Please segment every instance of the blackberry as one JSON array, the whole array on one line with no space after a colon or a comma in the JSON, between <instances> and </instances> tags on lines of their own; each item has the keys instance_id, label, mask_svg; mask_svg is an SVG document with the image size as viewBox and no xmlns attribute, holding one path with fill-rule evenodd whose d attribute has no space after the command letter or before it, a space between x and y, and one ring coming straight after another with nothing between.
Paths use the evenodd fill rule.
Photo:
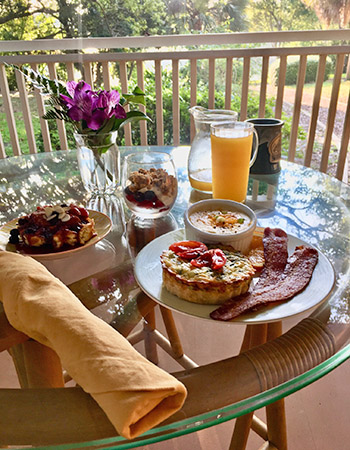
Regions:
<instances>
[{"instance_id":1,"label":"blackberry","mask_svg":"<svg viewBox=\"0 0 350 450\"><path fill-rule=\"evenodd\" d=\"M52 231L47 229L43 229L42 231L42 235L45 239L46 242L51 242L52 240L53 235Z\"/></svg>"},{"instance_id":2,"label":"blackberry","mask_svg":"<svg viewBox=\"0 0 350 450\"><path fill-rule=\"evenodd\" d=\"M145 200L145 194L142 192L136 191L133 195L136 201L141 202Z\"/></svg>"},{"instance_id":3,"label":"blackberry","mask_svg":"<svg viewBox=\"0 0 350 450\"><path fill-rule=\"evenodd\" d=\"M14 244L18 244L19 242L19 230L17 229L11 229L10 232L9 243Z\"/></svg>"},{"instance_id":4,"label":"blackberry","mask_svg":"<svg viewBox=\"0 0 350 450\"><path fill-rule=\"evenodd\" d=\"M16 237L10 236L9 241L10 244L18 244L19 242L19 237Z\"/></svg>"},{"instance_id":5,"label":"blackberry","mask_svg":"<svg viewBox=\"0 0 350 450\"><path fill-rule=\"evenodd\" d=\"M58 216L59 218L59 213L55 211L52 213L53 217L48 221L50 225L56 225L59 219Z\"/></svg>"},{"instance_id":6,"label":"blackberry","mask_svg":"<svg viewBox=\"0 0 350 450\"><path fill-rule=\"evenodd\" d=\"M156 199L156 196L154 192L150 190L144 193L144 196L145 200L150 201L152 201Z\"/></svg>"},{"instance_id":7,"label":"blackberry","mask_svg":"<svg viewBox=\"0 0 350 450\"><path fill-rule=\"evenodd\" d=\"M25 234L33 234L37 231L36 230L35 228L28 227L30 228L28 228L25 230L24 231Z\"/></svg>"},{"instance_id":8,"label":"blackberry","mask_svg":"<svg viewBox=\"0 0 350 450\"><path fill-rule=\"evenodd\" d=\"M19 218L18 220L18 224L20 225L24 225L26 224L28 220L25 218Z\"/></svg>"},{"instance_id":9,"label":"blackberry","mask_svg":"<svg viewBox=\"0 0 350 450\"><path fill-rule=\"evenodd\" d=\"M20 234L18 229L17 228L13 228L15 229L10 230L10 234L12 237L16 237L17 236L18 238L19 234Z\"/></svg>"}]
</instances>

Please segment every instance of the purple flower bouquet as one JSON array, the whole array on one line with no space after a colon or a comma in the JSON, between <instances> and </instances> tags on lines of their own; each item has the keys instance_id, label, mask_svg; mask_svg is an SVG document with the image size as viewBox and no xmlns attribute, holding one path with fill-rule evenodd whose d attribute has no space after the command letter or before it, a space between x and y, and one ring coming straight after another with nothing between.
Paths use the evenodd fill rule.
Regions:
<instances>
[{"instance_id":1,"label":"purple flower bouquet","mask_svg":"<svg viewBox=\"0 0 350 450\"><path fill-rule=\"evenodd\" d=\"M78 161L83 183L86 189L94 194L113 193L119 181L119 152L115 143L118 130L127 123L150 119L147 115L137 109L125 110L127 105L145 105L145 95L139 87L135 87L132 93L122 95L116 90L107 91L103 90L93 91L90 85L84 81L77 82L69 80L66 85L56 80L52 80L31 69L24 67L11 66L20 70L30 83L44 94L49 95L48 108L43 118L49 120L63 120L72 124L75 130L74 134L78 149Z\"/></svg>"},{"instance_id":2,"label":"purple flower bouquet","mask_svg":"<svg viewBox=\"0 0 350 450\"><path fill-rule=\"evenodd\" d=\"M52 119L64 120L71 123L77 133L93 135L117 131L127 123L143 120L151 120L147 115L138 110L134 110L126 111L125 107L128 105L145 105L145 95L141 89L136 86L131 94L124 94L121 96L117 90L107 91L103 90L93 91L90 85L84 81L77 82L73 81L68 81L66 85L56 80L52 80L29 68L12 65L15 69L19 70L34 87L40 89L41 93L49 95L49 104L51 108L47 110L43 118L48 120Z\"/></svg>"}]
</instances>

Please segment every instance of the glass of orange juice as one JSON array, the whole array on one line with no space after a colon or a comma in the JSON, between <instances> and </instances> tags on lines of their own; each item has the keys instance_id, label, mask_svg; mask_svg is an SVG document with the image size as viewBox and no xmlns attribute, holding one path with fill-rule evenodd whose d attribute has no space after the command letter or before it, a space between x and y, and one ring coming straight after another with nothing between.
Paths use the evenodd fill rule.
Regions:
<instances>
[{"instance_id":1,"label":"glass of orange juice","mask_svg":"<svg viewBox=\"0 0 350 450\"><path fill-rule=\"evenodd\" d=\"M258 137L253 124L248 122L239 122L232 121L228 122L217 122L211 124L211 141L212 163L212 184L213 198L230 199L239 202L245 201L248 186L249 170L256 158L258 149ZM254 144L253 141L253 135L255 135Z\"/></svg>"}]
</instances>

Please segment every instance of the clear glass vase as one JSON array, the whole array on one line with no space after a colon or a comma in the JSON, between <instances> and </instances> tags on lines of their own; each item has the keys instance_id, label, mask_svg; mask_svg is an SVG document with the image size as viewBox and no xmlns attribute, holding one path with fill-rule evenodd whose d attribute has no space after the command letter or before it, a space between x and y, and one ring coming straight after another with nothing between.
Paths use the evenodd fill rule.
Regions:
<instances>
[{"instance_id":1,"label":"clear glass vase","mask_svg":"<svg viewBox=\"0 0 350 450\"><path fill-rule=\"evenodd\" d=\"M92 134L74 134L77 146L77 158L83 184L86 190L93 196L110 194L114 193L119 183L120 163L120 156L118 148L116 144L117 131L108 133Z\"/></svg>"}]
</instances>

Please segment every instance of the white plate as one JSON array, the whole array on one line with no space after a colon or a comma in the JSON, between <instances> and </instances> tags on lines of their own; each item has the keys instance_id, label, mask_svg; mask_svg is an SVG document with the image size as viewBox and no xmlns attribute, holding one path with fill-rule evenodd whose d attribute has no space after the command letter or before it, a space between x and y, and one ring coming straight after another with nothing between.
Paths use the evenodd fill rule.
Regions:
<instances>
[{"instance_id":1,"label":"white plate","mask_svg":"<svg viewBox=\"0 0 350 450\"><path fill-rule=\"evenodd\" d=\"M4 250L24 254L33 258L41 261L62 259L77 253L79 253L94 245L105 237L111 229L112 223L109 217L102 213L92 210L88 210L90 218L94 219L95 223L96 236L89 240L85 245L50 253L46 252L39 247L34 251L29 247L24 250L13 244L8 243L11 229L16 228L18 218L12 220L4 225L0 229L0 248Z\"/></svg>"},{"instance_id":2,"label":"white plate","mask_svg":"<svg viewBox=\"0 0 350 450\"><path fill-rule=\"evenodd\" d=\"M183 300L167 291L162 285L162 269L160 259L161 253L172 243L186 239L183 228L163 235L155 239L142 249L135 260L135 276L142 290L155 301L162 305L178 312L191 315L195 317L212 320L209 315L211 311L215 310L218 306L196 304ZM327 299L334 285L335 277L332 265L322 252L318 250L319 258L310 282L306 289L286 302L261 308L254 312L245 314L231 321L222 323L237 323L256 324L276 321L300 314L318 305ZM288 235L288 250L290 255L298 245L310 245L293 236Z\"/></svg>"}]
</instances>

